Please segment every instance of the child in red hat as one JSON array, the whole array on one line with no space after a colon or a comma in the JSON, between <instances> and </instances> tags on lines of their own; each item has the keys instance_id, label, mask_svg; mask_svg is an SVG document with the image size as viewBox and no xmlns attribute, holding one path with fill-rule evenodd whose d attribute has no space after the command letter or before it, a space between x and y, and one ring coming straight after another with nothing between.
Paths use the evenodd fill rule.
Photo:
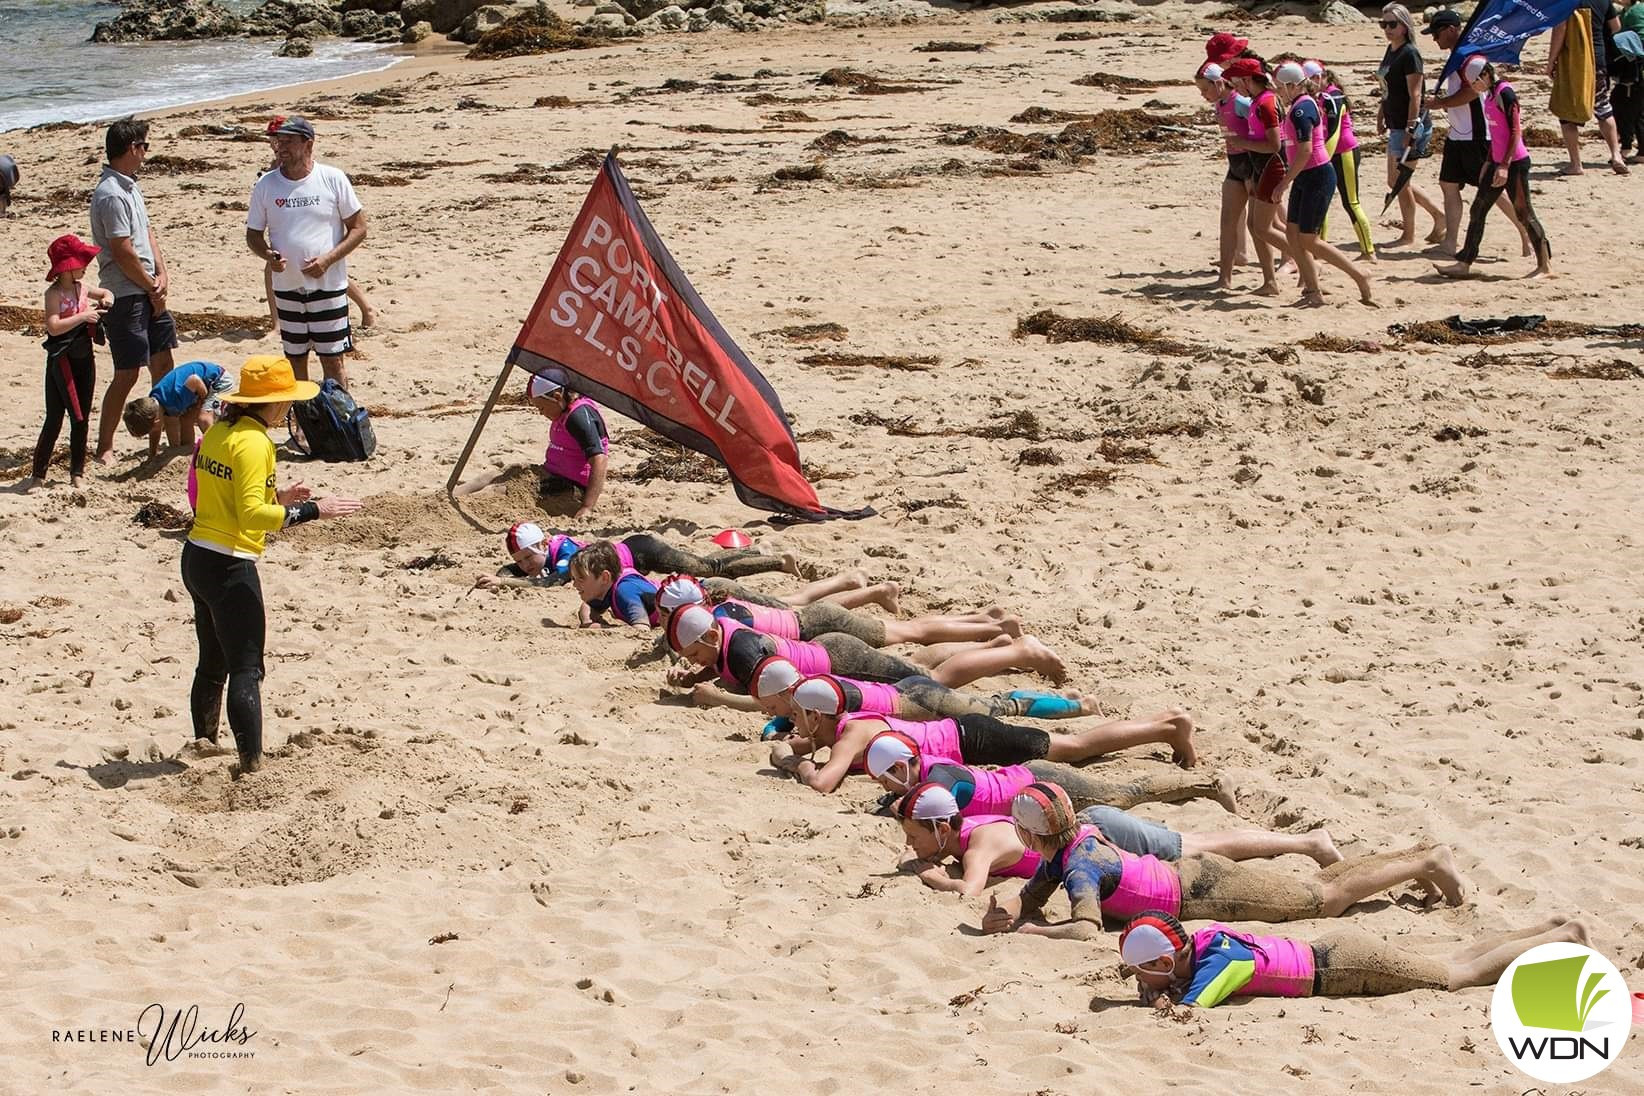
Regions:
<instances>
[{"instance_id":1,"label":"child in red hat","mask_svg":"<svg viewBox=\"0 0 1644 1096\"><path fill-rule=\"evenodd\" d=\"M56 239L48 246L49 269L46 280L52 283L44 295L46 365L45 390L46 415L35 450L31 476L22 484L25 492L39 486L44 480L66 413L72 413L70 447L71 484L82 487L87 450L90 403L95 382L93 340L102 341L97 321L112 303L112 294L106 289L88 289L83 283L85 269L101 249L70 233Z\"/></svg>"}]
</instances>

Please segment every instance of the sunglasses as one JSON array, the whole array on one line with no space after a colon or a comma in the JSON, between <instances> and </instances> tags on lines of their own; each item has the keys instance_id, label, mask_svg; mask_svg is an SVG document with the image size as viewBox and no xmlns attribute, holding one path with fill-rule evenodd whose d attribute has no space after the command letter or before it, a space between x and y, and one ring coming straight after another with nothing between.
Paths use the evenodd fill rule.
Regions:
<instances>
[{"instance_id":1,"label":"sunglasses","mask_svg":"<svg viewBox=\"0 0 1644 1096\"><path fill-rule=\"evenodd\" d=\"M1399 20L1382 20L1380 26L1385 29L1392 29L1403 25Z\"/></svg>"}]
</instances>

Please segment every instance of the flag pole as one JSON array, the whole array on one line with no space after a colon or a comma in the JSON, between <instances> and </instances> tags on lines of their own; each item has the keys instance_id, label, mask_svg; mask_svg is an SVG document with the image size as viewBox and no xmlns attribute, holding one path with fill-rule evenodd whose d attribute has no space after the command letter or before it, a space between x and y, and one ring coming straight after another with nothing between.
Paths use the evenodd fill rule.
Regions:
<instances>
[{"instance_id":1,"label":"flag pole","mask_svg":"<svg viewBox=\"0 0 1644 1096\"><path fill-rule=\"evenodd\" d=\"M515 367L511 361L506 360L477 419L456 464L447 480L446 491L448 499L463 517L482 531L491 532L466 514L457 503L454 490L475 448L483 430L507 382Z\"/></svg>"}]
</instances>

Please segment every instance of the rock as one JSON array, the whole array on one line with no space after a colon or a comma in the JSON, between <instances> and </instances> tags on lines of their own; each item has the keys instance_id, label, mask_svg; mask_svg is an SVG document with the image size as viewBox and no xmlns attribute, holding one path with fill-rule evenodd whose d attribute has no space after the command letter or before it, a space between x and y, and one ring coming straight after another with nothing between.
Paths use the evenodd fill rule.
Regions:
<instances>
[{"instance_id":1,"label":"rock","mask_svg":"<svg viewBox=\"0 0 1644 1096\"><path fill-rule=\"evenodd\" d=\"M741 6L745 13L763 20L784 20L807 23L820 22L826 18L827 10L823 0L742 0Z\"/></svg>"},{"instance_id":2,"label":"rock","mask_svg":"<svg viewBox=\"0 0 1644 1096\"><path fill-rule=\"evenodd\" d=\"M621 14L596 14L588 19L582 26L595 33L607 33L611 31L622 31L626 29L629 20L633 18L625 13Z\"/></svg>"},{"instance_id":3,"label":"rock","mask_svg":"<svg viewBox=\"0 0 1644 1096\"><path fill-rule=\"evenodd\" d=\"M1345 0L1327 0L1312 12L1310 17L1315 21L1332 25L1351 25L1368 23L1372 21L1370 17Z\"/></svg>"},{"instance_id":4,"label":"rock","mask_svg":"<svg viewBox=\"0 0 1644 1096\"><path fill-rule=\"evenodd\" d=\"M600 0L571 0L572 6L585 7L594 7Z\"/></svg>"},{"instance_id":5,"label":"rock","mask_svg":"<svg viewBox=\"0 0 1644 1096\"><path fill-rule=\"evenodd\" d=\"M369 10L356 10L343 13L339 29L342 35L353 38L363 37L381 32L385 26L383 15Z\"/></svg>"},{"instance_id":6,"label":"rock","mask_svg":"<svg viewBox=\"0 0 1644 1096\"><path fill-rule=\"evenodd\" d=\"M489 6L489 0L405 0L400 9L403 21L408 24L423 21L427 21L435 32L448 34L457 30L468 16L482 7Z\"/></svg>"},{"instance_id":7,"label":"rock","mask_svg":"<svg viewBox=\"0 0 1644 1096\"><path fill-rule=\"evenodd\" d=\"M308 37L294 36L287 39L276 52L276 56L292 58L309 57L313 52L312 42Z\"/></svg>"},{"instance_id":8,"label":"rock","mask_svg":"<svg viewBox=\"0 0 1644 1096\"><path fill-rule=\"evenodd\" d=\"M382 15L393 14L397 16L403 0L343 0L338 6L339 12L345 14L357 11L367 11Z\"/></svg>"},{"instance_id":9,"label":"rock","mask_svg":"<svg viewBox=\"0 0 1644 1096\"><path fill-rule=\"evenodd\" d=\"M216 0L129 0L121 14L111 21L96 24L91 38L93 42L106 43L211 39L242 33L242 21Z\"/></svg>"},{"instance_id":10,"label":"rock","mask_svg":"<svg viewBox=\"0 0 1644 1096\"><path fill-rule=\"evenodd\" d=\"M341 28L342 20L338 10L325 0L268 0L244 18L245 33L254 36L282 36L303 35L311 38L335 35Z\"/></svg>"},{"instance_id":11,"label":"rock","mask_svg":"<svg viewBox=\"0 0 1644 1096\"><path fill-rule=\"evenodd\" d=\"M640 26L648 32L681 30L685 28L688 18L684 9L676 4L672 4L640 22Z\"/></svg>"},{"instance_id":12,"label":"rock","mask_svg":"<svg viewBox=\"0 0 1644 1096\"><path fill-rule=\"evenodd\" d=\"M400 37L400 41L405 44L415 44L424 40L434 33L431 24L426 21L419 21L407 24Z\"/></svg>"},{"instance_id":13,"label":"rock","mask_svg":"<svg viewBox=\"0 0 1644 1096\"><path fill-rule=\"evenodd\" d=\"M513 12L512 8L503 5L489 4L476 10L468 15L456 32L450 36L456 40L471 45L477 43L481 35L506 21Z\"/></svg>"}]
</instances>

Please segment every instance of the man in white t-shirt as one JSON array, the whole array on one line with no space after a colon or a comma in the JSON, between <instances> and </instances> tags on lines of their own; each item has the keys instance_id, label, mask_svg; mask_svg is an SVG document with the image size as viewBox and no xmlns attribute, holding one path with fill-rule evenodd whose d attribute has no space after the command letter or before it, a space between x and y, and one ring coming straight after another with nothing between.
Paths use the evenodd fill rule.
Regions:
<instances>
[{"instance_id":1,"label":"man in white t-shirt","mask_svg":"<svg viewBox=\"0 0 1644 1096\"><path fill-rule=\"evenodd\" d=\"M348 313L346 256L362 243L367 235L366 215L347 176L338 169L313 161L314 129L304 117L290 116L273 133L272 142L278 167L261 177L253 187L247 219L246 244L271 270L283 350L299 380L307 379L307 356L311 349L319 355L325 376L348 387L343 355L352 347Z\"/></svg>"}]
</instances>

